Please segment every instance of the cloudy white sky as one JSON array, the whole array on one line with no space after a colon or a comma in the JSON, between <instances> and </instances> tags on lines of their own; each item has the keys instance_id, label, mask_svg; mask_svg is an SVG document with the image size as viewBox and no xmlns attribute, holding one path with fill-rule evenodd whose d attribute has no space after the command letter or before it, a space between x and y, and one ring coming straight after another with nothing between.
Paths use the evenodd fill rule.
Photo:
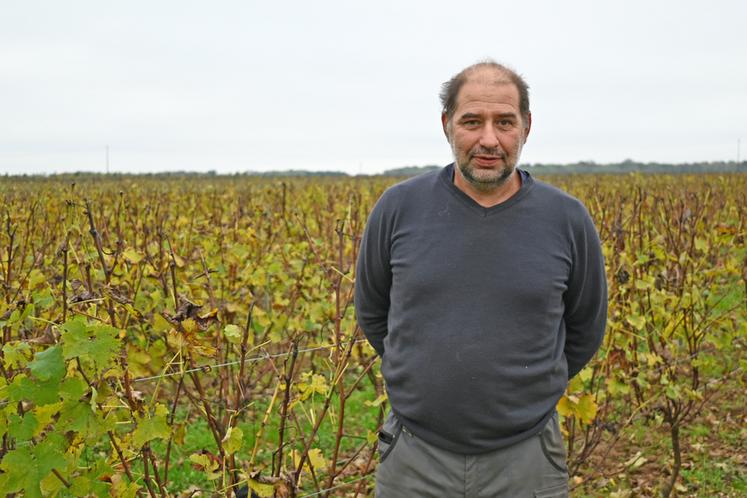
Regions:
<instances>
[{"instance_id":1,"label":"cloudy white sky","mask_svg":"<svg viewBox=\"0 0 747 498\"><path fill-rule=\"evenodd\" d=\"M0 4L0 173L48 173L68 171L105 171L108 145L111 171L215 170L222 172L295 168L370 173L404 165L449 163L451 152L440 131L439 85L465 66L488 56L515 67L530 83L533 129L523 153L523 163L634 160L672 162L737 159L737 141L742 140L742 160L747 156L747 2L740 0L519 1L323 1L75 1L3 0Z\"/></svg>"}]
</instances>

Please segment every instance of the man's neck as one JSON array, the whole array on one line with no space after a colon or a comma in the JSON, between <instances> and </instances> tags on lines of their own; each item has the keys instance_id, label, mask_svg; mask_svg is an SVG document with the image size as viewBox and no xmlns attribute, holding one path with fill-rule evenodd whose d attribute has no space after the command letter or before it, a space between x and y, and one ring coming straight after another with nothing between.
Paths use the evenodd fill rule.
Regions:
<instances>
[{"instance_id":1,"label":"man's neck","mask_svg":"<svg viewBox=\"0 0 747 498\"><path fill-rule=\"evenodd\" d=\"M488 208L504 202L510 198L520 190L522 182L520 172L515 169L506 181L491 190L481 190L476 188L464 178L455 164L453 182L457 188L466 194L482 207Z\"/></svg>"}]
</instances>

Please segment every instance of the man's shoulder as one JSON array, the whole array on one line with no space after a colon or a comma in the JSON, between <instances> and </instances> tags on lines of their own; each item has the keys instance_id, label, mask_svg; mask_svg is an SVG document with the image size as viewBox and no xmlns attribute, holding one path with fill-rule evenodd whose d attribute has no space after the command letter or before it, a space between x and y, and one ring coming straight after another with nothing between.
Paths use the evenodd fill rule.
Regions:
<instances>
[{"instance_id":1,"label":"man's shoulder","mask_svg":"<svg viewBox=\"0 0 747 498\"><path fill-rule=\"evenodd\" d=\"M439 177L443 174L445 168L439 168L439 169L428 171L399 182L389 188L405 192L414 190L418 190L428 185L431 185L439 181Z\"/></svg>"},{"instance_id":2,"label":"man's shoulder","mask_svg":"<svg viewBox=\"0 0 747 498\"><path fill-rule=\"evenodd\" d=\"M533 192L536 198L543 204L553 209L559 210L563 213L574 214L581 212L586 213L586 208L580 200L569 193L555 186L533 178Z\"/></svg>"},{"instance_id":3,"label":"man's shoulder","mask_svg":"<svg viewBox=\"0 0 747 498\"><path fill-rule=\"evenodd\" d=\"M411 199L420 197L423 193L427 192L440 181L440 177L444 172L444 167L436 170L426 172L399 182L391 186L383 193L380 201L387 202L401 203Z\"/></svg>"}]
</instances>

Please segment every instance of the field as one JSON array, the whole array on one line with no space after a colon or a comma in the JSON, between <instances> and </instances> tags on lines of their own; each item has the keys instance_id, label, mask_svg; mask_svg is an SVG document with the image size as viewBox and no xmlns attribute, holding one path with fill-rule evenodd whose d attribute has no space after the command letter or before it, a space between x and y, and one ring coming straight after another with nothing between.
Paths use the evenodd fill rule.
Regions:
<instances>
[{"instance_id":1,"label":"field","mask_svg":"<svg viewBox=\"0 0 747 498\"><path fill-rule=\"evenodd\" d=\"M248 492L261 497L372 496L377 429L388 407L376 356L356 325L352 303L357 249L368 212L382 191L397 180L380 178L122 177L69 176L31 179L0 178L0 328L3 337L0 364L0 496L246 496ZM543 177L581 199L588 208L603 240L609 288L609 325L601 352L572 382L558 406L567 440L572 496L731 496L747 496L747 410L745 400L747 328L747 175L629 175Z\"/></svg>"}]
</instances>

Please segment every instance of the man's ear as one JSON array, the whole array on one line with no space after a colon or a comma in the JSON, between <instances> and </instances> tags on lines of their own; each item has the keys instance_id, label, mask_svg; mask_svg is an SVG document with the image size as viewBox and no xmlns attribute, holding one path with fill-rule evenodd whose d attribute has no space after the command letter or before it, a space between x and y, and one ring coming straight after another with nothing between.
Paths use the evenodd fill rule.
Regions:
<instances>
[{"instance_id":1,"label":"man's ear","mask_svg":"<svg viewBox=\"0 0 747 498\"><path fill-rule=\"evenodd\" d=\"M530 132L532 121L532 117L531 113L532 112L528 113L526 121L527 121L525 126L523 136L524 134L524 138L523 142L526 143L528 137Z\"/></svg>"},{"instance_id":2,"label":"man's ear","mask_svg":"<svg viewBox=\"0 0 747 498\"><path fill-rule=\"evenodd\" d=\"M449 134L448 129L449 123L449 119L446 113L442 113L441 117L442 127L444 133L446 137L449 142Z\"/></svg>"}]
</instances>

